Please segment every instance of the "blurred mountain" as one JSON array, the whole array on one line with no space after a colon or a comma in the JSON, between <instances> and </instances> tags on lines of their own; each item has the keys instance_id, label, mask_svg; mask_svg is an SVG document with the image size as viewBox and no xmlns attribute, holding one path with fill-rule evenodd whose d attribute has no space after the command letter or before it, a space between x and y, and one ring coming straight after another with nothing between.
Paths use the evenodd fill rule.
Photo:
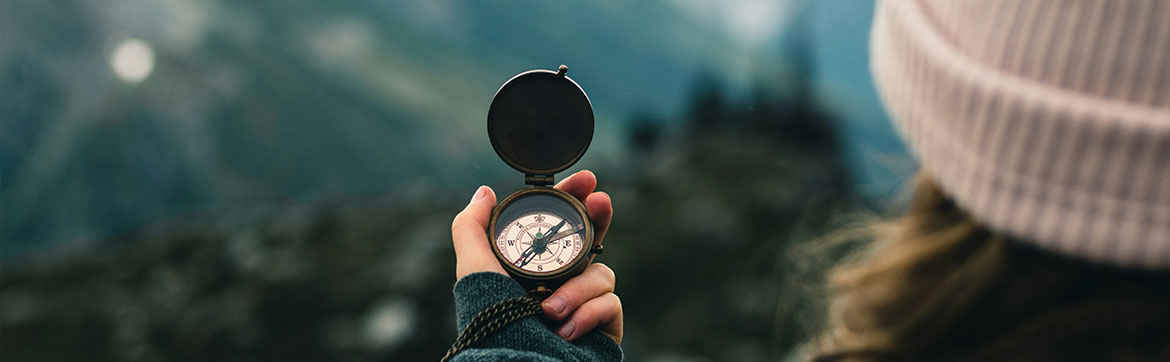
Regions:
<instances>
[{"instance_id":1,"label":"blurred mountain","mask_svg":"<svg viewBox=\"0 0 1170 362\"><path fill-rule=\"evenodd\" d=\"M389 196L369 199L336 198L252 208L246 212L217 212L162 222L116 237L122 246L100 253L79 253L6 269L0 284L1 329L0 352L15 360L377 360L428 360L440 356L455 335L450 292L454 267L447 232L450 219L466 201L403 200ZM717 82L695 87L684 128L665 128L662 120L644 116L630 122L633 130L625 148L630 158L595 171L614 200L615 218L606 239L607 251L599 260L615 269L626 313L626 353L631 360L770 360L784 356L809 334L817 301L811 296L790 292L816 280L793 281L794 263L789 246L812 239L832 226L833 215L852 209L856 200L842 155L836 120L809 104L761 88L746 107L726 98Z\"/></svg>"},{"instance_id":2,"label":"blurred mountain","mask_svg":"<svg viewBox=\"0 0 1170 362\"><path fill-rule=\"evenodd\" d=\"M815 327L817 300L793 291L816 280L794 280L791 247L831 229L834 215L856 209L860 199L852 138L860 131L823 95L854 96L820 88L827 77L807 17L768 17L728 31L718 19L744 19L740 12L725 16L696 2L666 1L560 3L483 1L362 2L117 0L99 3L64 1L0 2L0 305L0 353L4 360L434 360L455 337L450 291L453 267L447 225L477 184L489 183L502 195L521 187L519 176L490 153L483 120L495 89L518 71L564 65L590 95L598 119L594 142L579 168L593 168L616 204L603 261L615 269L626 312L626 350L631 360L776 360L792 349ZM142 83L123 82L111 71L107 59L129 37L153 46L154 69ZM773 26L792 37L768 36Z\"/></svg>"},{"instance_id":3,"label":"blurred mountain","mask_svg":"<svg viewBox=\"0 0 1170 362\"><path fill-rule=\"evenodd\" d=\"M730 84L729 97L749 93L750 85L773 68L775 49L762 34L742 42L690 6L671 1L574 3L474 1L390 2L252 1L248 2L116 0L100 3L67 0L50 2L5 2L0 5L0 198L0 258L7 259L27 249L59 244L74 248L159 218L275 201L306 199L333 194L358 195L400 190L403 197L437 197L422 191L450 189L513 176L488 150L482 118L496 87L511 75L530 68L554 68L563 62L591 95L598 118L597 134L586 166L618 160L626 115L638 110L670 119L685 108L685 92L699 69L712 70ZM143 40L153 51L153 70L141 84L123 83L107 64L117 46L130 37ZM778 14L770 19L779 27L785 17Z\"/></svg>"}]
</instances>

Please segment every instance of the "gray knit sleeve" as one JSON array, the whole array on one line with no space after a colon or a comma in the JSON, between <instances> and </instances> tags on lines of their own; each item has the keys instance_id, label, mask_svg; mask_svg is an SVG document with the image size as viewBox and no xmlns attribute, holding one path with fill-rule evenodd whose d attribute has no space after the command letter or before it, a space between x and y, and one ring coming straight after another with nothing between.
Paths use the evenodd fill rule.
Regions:
<instances>
[{"instance_id":1,"label":"gray knit sleeve","mask_svg":"<svg viewBox=\"0 0 1170 362\"><path fill-rule=\"evenodd\" d=\"M542 316L531 316L516 321L475 343L471 348L456 355L452 361L484 361L507 360L546 361L620 361L623 357L620 345L595 330L570 343L559 337L545 323ZM475 314L494 304L509 298L526 296L526 292L517 282L502 274L490 272L481 272L465 276L455 284L454 291L458 330L465 328Z\"/></svg>"}]
</instances>

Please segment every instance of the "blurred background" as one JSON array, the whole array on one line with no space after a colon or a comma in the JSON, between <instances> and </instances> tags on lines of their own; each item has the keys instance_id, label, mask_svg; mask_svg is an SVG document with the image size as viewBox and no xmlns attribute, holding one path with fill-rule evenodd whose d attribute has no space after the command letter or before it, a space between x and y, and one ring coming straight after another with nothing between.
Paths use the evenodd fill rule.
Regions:
<instances>
[{"instance_id":1,"label":"blurred background","mask_svg":"<svg viewBox=\"0 0 1170 362\"><path fill-rule=\"evenodd\" d=\"M0 1L0 357L6 361L105 360L437 360L455 337L449 222L482 183L491 185L501 197L523 187L523 176L495 157L486 135L486 112L497 87L519 71L564 65L592 99L597 124L590 151L568 173L591 168L614 199L615 216L601 260L614 268L626 311L626 358L639 361L778 360L797 347L819 318L809 261L791 252L855 214L881 212L915 168L881 109L868 72L866 46L873 4L840 0L672 0L575 2L505 1L109 0Z\"/></svg>"}]
</instances>

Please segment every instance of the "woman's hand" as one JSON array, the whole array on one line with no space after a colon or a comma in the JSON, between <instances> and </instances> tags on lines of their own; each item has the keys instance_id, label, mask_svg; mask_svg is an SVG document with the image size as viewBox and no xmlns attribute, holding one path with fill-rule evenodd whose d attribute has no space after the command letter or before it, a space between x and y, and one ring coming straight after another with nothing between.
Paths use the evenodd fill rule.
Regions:
<instances>
[{"instance_id":1,"label":"woman's hand","mask_svg":"<svg viewBox=\"0 0 1170 362\"><path fill-rule=\"evenodd\" d=\"M622 309L620 300L614 293L615 273L602 263L593 263L581 274L569 280L544 301L542 306L545 314L549 319L564 321L556 333L566 340L573 341L595 328L619 344L622 338Z\"/></svg>"},{"instance_id":2,"label":"woman's hand","mask_svg":"<svg viewBox=\"0 0 1170 362\"><path fill-rule=\"evenodd\" d=\"M619 344L622 337L622 310L620 301L614 293L615 279L613 271L603 264L593 263L582 274L570 279L543 302L544 314L550 319L564 322L557 330L557 334L570 341L575 340L595 328ZM507 275L491 250L486 232L492 210L497 203L495 193L488 186L481 186L465 209L456 216L452 224L452 237L457 260L456 269L457 279L476 272L494 272ZM584 203L595 228L595 244L603 239L612 218L612 203L608 195L603 192L594 192L597 181L593 173L587 170L572 175L558 183L555 187L576 197Z\"/></svg>"}]
</instances>

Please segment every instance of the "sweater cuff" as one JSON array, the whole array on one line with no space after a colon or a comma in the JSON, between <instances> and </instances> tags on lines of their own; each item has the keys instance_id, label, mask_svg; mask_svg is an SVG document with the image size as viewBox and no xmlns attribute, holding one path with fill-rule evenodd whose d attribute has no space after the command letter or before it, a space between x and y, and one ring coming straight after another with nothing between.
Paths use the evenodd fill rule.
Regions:
<instances>
[{"instance_id":1,"label":"sweater cuff","mask_svg":"<svg viewBox=\"0 0 1170 362\"><path fill-rule=\"evenodd\" d=\"M497 303L510 298L527 296L526 291L514 280L505 275L494 272L478 272L465 276L457 281L453 289L457 319L457 330L461 331L469 324L471 319L478 313Z\"/></svg>"}]
</instances>

